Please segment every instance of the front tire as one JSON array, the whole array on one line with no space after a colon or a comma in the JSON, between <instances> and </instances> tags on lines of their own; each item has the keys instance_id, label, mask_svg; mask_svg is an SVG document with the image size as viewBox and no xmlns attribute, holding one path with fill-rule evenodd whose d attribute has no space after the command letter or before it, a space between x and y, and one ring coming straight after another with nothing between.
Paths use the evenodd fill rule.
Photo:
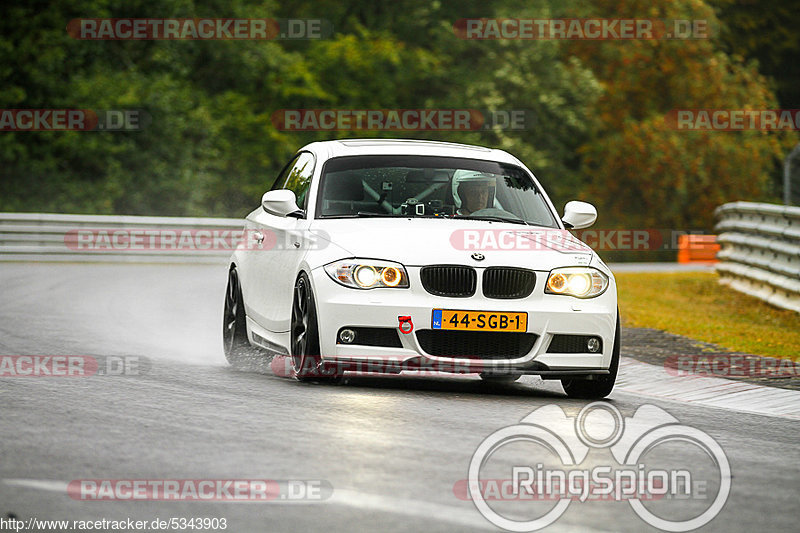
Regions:
<instances>
[{"instance_id":1,"label":"front tire","mask_svg":"<svg viewBox=\"0 0 800 533\"><path fill-rule=\"evenodd\" d=\"M335 374L327 372L321 363L318 324L315 301L310 281L306 273L302 271L295 284L291 320L291 361L293 373L298 381L309 381L332 382L338 378Z\"/></svg>"},{"instance_id":2,"label":"front tire","mask_svg":"<svg viewBox=\"0 0 800 533\"><path fill-rule=\"evenodd\" d=\"M571 398L582 399L600 399L606 397L613 389L617 376L620 354L620 328L619 311L618 313L613 346L612 357L608 375L598 376L594 379L590 380L584 379L561 379L562 387L567 395Z\"/></svg>"}]
</instances>

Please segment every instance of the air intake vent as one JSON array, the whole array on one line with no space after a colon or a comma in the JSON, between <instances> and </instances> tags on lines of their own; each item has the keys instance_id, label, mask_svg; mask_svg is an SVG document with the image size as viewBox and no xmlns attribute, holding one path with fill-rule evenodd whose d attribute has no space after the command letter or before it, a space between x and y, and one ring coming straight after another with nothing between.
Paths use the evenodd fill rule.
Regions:
<instances>
[{"instance_id":1,"label":"air intake vent","mask_svg":"<svg viewBox=\"0 0 800 533\"><path fill-rule=\"evenodd\" d=\"M509 267L488 267L483 274L483 293L487 298L502 299L518 299L528 297L532 292L534 288L536 280L536 276L535 272L525 269Z\"/></svg>"},{"instance_id":2,"label":"air intake vent","mask_svg":"<svg viewBox=\"0 0 800 533\"><path fill-rule=\"evenodd\" d=\"M477 273L472 267L456 265L434 265L421 268L421 281L426 291L434 295L440 296L464 298L473 296L476 292L477 278Z\"/></svg>"},{"instance_id":3,"label":"air intake vent","mask_svg":"<svg viewBox=\"0 0 800 533\"><path fill-rule=\"evenodd\" d=\"M420 345L426 353L434 356L473 359L515 359L527 355L533 347L538 337L536 334L516 332L481 332L430 330L419 330L416 334Z\"/></svg>"}]
</instances>

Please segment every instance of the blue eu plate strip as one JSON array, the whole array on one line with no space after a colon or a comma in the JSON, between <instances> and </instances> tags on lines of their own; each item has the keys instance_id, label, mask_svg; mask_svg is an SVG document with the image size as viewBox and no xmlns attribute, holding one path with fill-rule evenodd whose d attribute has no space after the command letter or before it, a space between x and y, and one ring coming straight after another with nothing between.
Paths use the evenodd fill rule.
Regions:
<instances>
[{"instance_id":1,"label":"blue eu plate strip","mask_svg":"<svg viewBox=\"0 0 800 533\"><path fill-rule=\"evenodd\" d=\"M432 328L435 329L442 329L442 324L441 326L442 318L442 310L433 310L432 319Z\"/></svg>"}]
</instances>

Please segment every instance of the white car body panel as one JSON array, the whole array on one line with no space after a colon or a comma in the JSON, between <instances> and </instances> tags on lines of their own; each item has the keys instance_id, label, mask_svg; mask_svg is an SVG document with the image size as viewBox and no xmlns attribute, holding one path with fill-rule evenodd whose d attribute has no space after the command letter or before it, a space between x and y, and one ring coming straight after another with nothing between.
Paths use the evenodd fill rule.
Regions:
<instances>
[{"instance_id":1,"label":"white car body panel","mask_svg":"<svg viewBox=\"0 0 800 533\"><path fill-rule=\"evenodd\" d=\"M590 248L568 234L546 193L542 197L559 225L556 230L508 223L473 220L416 218L315 219L319 181L325 162L334 157L357 155L426 155L495 161L519 166L529 174L540 191L544 190L529 170L516 158L500 150L430 141L356 140L311 143L299 151L310 151L316 159L305 219L270 215L260 207L247 215L245 230L274 232L278 242L298 242L279 251L236 250L230 263L239 271L247 320L248 337L252 343L277 353L290 354L290 323L294 282L302 270L308 274L316 301L321 355L324 361L379 363L391 360L455 361L459 358L438 358L424 353L414 333L400 335L402 348L337 344L336 334L342 326L398 328L398 316L411 316L415 330L430 329L432 309L528 312L528 333L539 335L532 350L522 357L480 360L487 367L530 368L532 374L541 364L552 370L602 371L610 366L617 316L616 284L611 271ZM410 288L353 289L336 283L324 270L324 265L347 258L365 258L402 263L409 276ZM609 276L608 288L600 296L586 299L543 293L548 274L554 267L593 266ZM441 264L469 265L478 271L478 287L475 295L468 298L436 297L421 286L420 267ZM532 295L521 299L490 299L481 292L482 271L489 266L519 267L536 271L536 283ZM473 251L455 248L450 239L456 230L505 231L521 234L535 244L532 250L492 250L481 261L471 258ZM546 353L552 334L593 335L602 338L602 353ZM555 234L570 241L567 247L553 245L549 237Z\"/></svg>"}]
</instances>

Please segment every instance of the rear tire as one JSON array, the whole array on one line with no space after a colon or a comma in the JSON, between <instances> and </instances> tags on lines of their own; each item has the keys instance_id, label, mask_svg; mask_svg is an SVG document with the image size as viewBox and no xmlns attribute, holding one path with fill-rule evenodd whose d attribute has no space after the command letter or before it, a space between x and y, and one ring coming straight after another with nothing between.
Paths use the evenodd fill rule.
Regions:
<instances>
[{"instance_id":1,"label":"rear tire","mask_svg":"<svg viewBox=\"0 0 800 533\"><path fill-rule=\"evenodd\" d=\"M246 318L241 288L236 269L230 268L224 304L223 321L223 348L227 361L236 368L243 368L254 362L257 350L250 343L247 335L246 324Z\"/></svg>"},{"instance_id":2,"label":"rear tire","mask_svg":"<svg viewBox=\"0 0 800 533\"><path fill-rule=\"evenodd\" d=\"M582 399L600 399L606 397L613 389L617 376L620 354L620 326L619 313L618 311L613 347L611 363L609 369L609 374L596 377L590 380L584 379L561 379L562 387L567 395L571 398Z\"/></svg>"}]
</instances>

